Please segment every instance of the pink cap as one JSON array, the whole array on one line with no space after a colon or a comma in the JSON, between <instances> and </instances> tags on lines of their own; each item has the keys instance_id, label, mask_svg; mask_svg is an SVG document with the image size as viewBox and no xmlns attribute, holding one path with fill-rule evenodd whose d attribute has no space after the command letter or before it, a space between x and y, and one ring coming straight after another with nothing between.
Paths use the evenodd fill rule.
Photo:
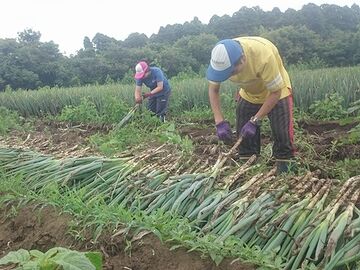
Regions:
<instances>
[{"instance_id":1,"label":"pink cap","mask_svg":"<svg viewBox=\"0 0 360 270\"><path fill-rule=\"evenodd\" d=\"M142 61L138 63L135 68L136 73L135 74L134 78L137 79L142 79L145 75L146 73L149 69L149 67L147 63L143 61Z\"/></svg>"}]
</instances>

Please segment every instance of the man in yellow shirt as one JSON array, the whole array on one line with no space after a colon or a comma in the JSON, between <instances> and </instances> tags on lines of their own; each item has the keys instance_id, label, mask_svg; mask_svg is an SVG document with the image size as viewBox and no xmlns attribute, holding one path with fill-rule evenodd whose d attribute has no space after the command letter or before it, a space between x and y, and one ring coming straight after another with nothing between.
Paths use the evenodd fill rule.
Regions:
<instances>
[{"instance_id":1,"label":"man in yellow shirt","mask_svg":"<svg viewBox=\"0 0 360 270\"><path fill-rule=\"evenodd\" d=\"M273 154L276 160L278 174L290 171L293 165L294 152L293 139L293 100L290 80L287 72L284 67L277 48L269 40L259 37L240 37L233 39L225 39L218 42L212 51L210 64L206 74L209 84L209 97L219 139L225 141L231 139L231 129L229 123L224 118L221 110L219 93L221 82L228 79L240 86L240 98L237 105L236 114L236 123L237 135L244 137L239 149L240 159L247 159L254 154L260 155L260 127L261 121L265 116L269 117L272 133L274 139Z\"/></svg>"}]
</instances>

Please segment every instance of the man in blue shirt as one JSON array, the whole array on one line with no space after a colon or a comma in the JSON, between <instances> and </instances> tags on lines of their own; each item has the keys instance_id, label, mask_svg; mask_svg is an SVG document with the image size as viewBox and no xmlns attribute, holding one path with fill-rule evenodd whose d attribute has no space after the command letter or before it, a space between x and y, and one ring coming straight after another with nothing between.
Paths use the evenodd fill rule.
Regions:
<instances>
[{"instance_id":1,"label":"man in blue shirt","mask_svg":"<svg viewBox=\"0 0 360 270\"><path fill-rule=\"evenodd\" d=\"M150 67L148 63L143 60L136 65L135 70L136 72L134 76L136 82L135 93L135 102L139 104L142 103L143 99L149 98L147 108L160 118L163 123L165 120L165 116L167 112L169 99L171 91L170 85L166 77L161 69L157 67ZM151 90L143 95L142 93L142 85L144 84Z\"/></svg>"}]
</instances>

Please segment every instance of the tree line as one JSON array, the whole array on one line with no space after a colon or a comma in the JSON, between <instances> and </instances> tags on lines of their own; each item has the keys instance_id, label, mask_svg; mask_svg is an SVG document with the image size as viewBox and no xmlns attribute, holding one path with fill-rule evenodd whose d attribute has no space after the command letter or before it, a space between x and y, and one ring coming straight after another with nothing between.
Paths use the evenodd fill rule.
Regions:
<instances>
[{"instance_id":1,"label":"tree line","mask_svg":"<svg viewBox=\"0 0 360 270\"><path fill-rule=\"evenodd\" d=\"M14 39L0 39L0 92L7 88L16 89L35 89L46 86L52 87L56 86L63 87L114 82L131 83L134 65L141 59L147 58L151 63L160 67L165 71L169 78L183 74L198 74L202 75L209 62L211 50L216 42L224 38L231 38L239 36L258 35L269 39L277 45L286 65L303 65L310 67L354 66L360 64L360 7L354 3L351 7L325 4L319 6L311 3L303 6L301 10L288 9L284 13L277 8L266 12L258 7L249 8L243 7L231 15L218 16L214 15L207 24L203 24L196 16L192 21L181 24L168 25L160 28L157 34L153 34L149 37L142 33L132 33L124 40L117 40L99 32L91 39L86 36L83 41L83 46L74 55L66 56L60 53L58 45L53 42L40 42L41 33L32 29L26 29Z\"/></svg>"}]
</instances>

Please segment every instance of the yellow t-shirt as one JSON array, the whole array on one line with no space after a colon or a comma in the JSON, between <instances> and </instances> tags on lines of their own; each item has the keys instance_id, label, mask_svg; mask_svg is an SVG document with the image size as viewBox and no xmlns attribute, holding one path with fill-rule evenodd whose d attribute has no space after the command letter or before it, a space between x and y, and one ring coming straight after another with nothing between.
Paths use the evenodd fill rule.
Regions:
<instances>
[{"instance_id":1,"label":"yellow t-shirt","mask_svg":"<svg viewBox=\"0 0 360 270\"><path fill-rule=\"evenodd\" d=\"M291 84L290 81L289 76L283 65L280 55L275 45L268 40L260 37L241 37L233 39L239 41L243 49L246 60L244 68L241 72L230 77L229 79L240 86L240 96L251 103L258 104L263 104L270 92L281 90L281 94L280 99L284 98L290 95Z\"/></svg>"}]
</instances>

